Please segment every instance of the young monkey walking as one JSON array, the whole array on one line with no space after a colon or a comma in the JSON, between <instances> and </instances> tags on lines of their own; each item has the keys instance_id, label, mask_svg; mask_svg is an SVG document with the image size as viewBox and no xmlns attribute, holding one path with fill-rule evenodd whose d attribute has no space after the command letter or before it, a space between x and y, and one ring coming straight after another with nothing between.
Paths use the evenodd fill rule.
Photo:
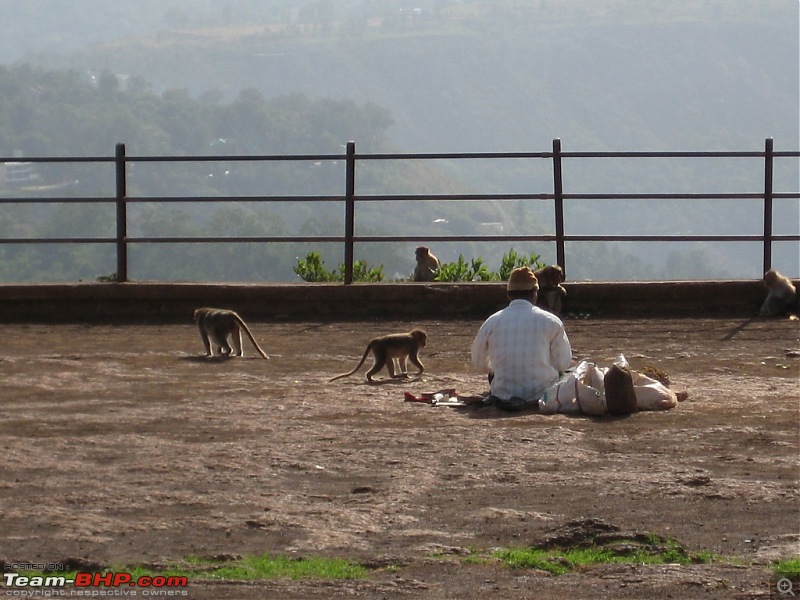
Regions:
<instances>
[{"instance_id":1,"label":"young monkey walking","mask_svg":"<svg viewBox=\"0 0 800 600\"><path fill-rule=\"evenodd\" d=\"M200 334L206 349L206 355L211 357L218 356L237 356L244 357L243 353L241 331L244 330L256 349L264 359L269 359L268 355L261 349L248 327L239 315L233 310L205 307L194 310L194 319L198 326ZM230 344L227 342L230 337Z\"/></svg>"},{"instance_id":2,"label":"young monkey walking","mask_svg":"<svg viewBox=\"0 0 800 600\"><path fill-rule=\"evenodd\" d=\"M367 381L372 382L372 376L386 366L391 378L408 377L407 368L407 360L411 361L419 370L418 377L424 372L424 366L419 359L418 354L420 349L426 346L427 336L425 332L417 328L407 333L391 334L372 339L369 343L358 365L351 371L331 378L329 382L352 375L363 365L369 353L373 352L374 364L366 374ZM394 362L395 358L399 361L400 372L396 374Z\"/></svg>"}]
</instances>

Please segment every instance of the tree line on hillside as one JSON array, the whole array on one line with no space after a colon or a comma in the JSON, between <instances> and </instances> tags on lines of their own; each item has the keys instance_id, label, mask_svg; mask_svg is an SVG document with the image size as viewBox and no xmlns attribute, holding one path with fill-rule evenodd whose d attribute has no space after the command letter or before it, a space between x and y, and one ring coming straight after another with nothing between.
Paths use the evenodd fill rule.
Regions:
<instances>
[{"instance_id":1,"label":"tree line on hillside","mask_svg":"<svg viewBox=\"0 0 800 600\"><path fill-rule=\"evenodd\" d=\"M212 92L194 98L185 89L171 89L157 95L146 80L140 76L122 77L106 70L96 75L74 71L52 71L25 65L0 68L0 154L10 157L15 151L23 156L66 155L107 155L117 141L126 141L138 155L237 154L341 153L341 144L350 139L370 141L378 148L384 142L386 129L394 122L387 110L370 102L358 107L353 101L312 100L301 94L287 95L267 100L257 89L245 89L231 102L223 103L220 96Z\"/></svg>"},{"instance_id":2,"label":"tree line on hillside","mask_svg":"<svg viewBox=\"0 0 800 600\"><path fill-rule=\"evenodd\" d=\"M326 99L314 100L299 94L268 100L255 90L244 90L230 103L211 93L194 98L184 90L169 90L157 95L145 80L135 77L125 81L108 71L95 78L73 71L50 71L25 65L0 69L0 156L110 156L117 141L125 141L130 156L212 155L221 157L216 163L131 163L128 175L128 193L135 196L218 196L222 199L253 195L337 195L343 193L343 165L288 161L273 165L225 161L226 156L242 154L342 154L342 141L357 138L362 151L390 151L385 134L392 121L391 113L376 105ZM342 235L342 207L334 203L281 203L264 206L248 202L132 205L129 211L129 235L147 237L184 237ZM341 248L297 244L135 244L131 249L131 278L174 280L296 281L293 268L299 258L314 250L334 260ZM438 235L475 233L475 225L496 221L499 207L491 203L371 203L358 208L358 235ZM53 246L1 244L0 249L0 281L64 281L110 276L116 267L112 245ZM0 238L114 237L115 213L112 204L4 205L0 211ZM435 167L414 161L366 161L358 171L358 193L456 193L470 191L463 183ZM59 195L114 197L113 168L106 164L60 163L36 166L40 176L30 188L0 187L0 196L37 195L37 188L65 184ZM598 246L570 272L575 279L614 279L621 264L627 265L623 276L656 279L659 271L618 247ZM388 279L406 278L413 268L413 244L361 244L359 257L384 268ZM479 246L447 244L443 256L485 257L491 261L508 251L508 244L497 243ZM690 277L706 266L705 256L694 254L683 259L678 253L669 268ZM514 223L530 233L548 232L521 204ZM517 249L553 259L551 249L534 244Z\"/></svg>"},{"instance_id":3,"label":"tree line on hillside","mask_svg":"<svg viewBox=\"0 0 800 600\"><path fill-rule=\"evenodd\" d=\"M388 151L384 134L393 121L390 113L377 105L327 99L313 100L299 93L266 100L260 92L247 88L229 103L212 93L193 98L187 91L176 89L157 94L143 78L122 79L108 70L95 77L73 71L54 71L24 65L0 68L0 155L7 161L22 161L27 156L111 157L117 142L126 143L128 156L219 156L219 162L130 162L127 175L129 196L219 196L221 200L263 195L312 196L341 195L344 191L344 161L226 161L227 156L315 154L342 156L344 141L358 138L361 151ZM342 207L334 203L276 203L266 206L243 201L234 203L162 204L130 205L128 235L145 237L304 236L342 235ZM291 267L308 250L299 245L214 244L210 247L191 245L143 245L132 250L132 269L141 277L163 279L273 281L297 279ZM108 275L115 267L111 246L97 244L86 246L46 246L0 245L0 281L45 281L85 279ZM0 234L3 238L114 237L115 213L112 204L42 204L4 205L0 211ZM29 180L7 182L0 172L0 197L114 197L114 168L102 163L34 163ZM451 192L460 186L436 168L415 163L382 162L365 165L359 171L359 188L362 194L390 189L398 193ZM383 233L395 223L411 228L433 221L430 206L409 212L403 205L361 210L359 224L361 234ZM405 267L404 249L382 245L371 258L400 273Z\"/></svg>"}]
</instances>

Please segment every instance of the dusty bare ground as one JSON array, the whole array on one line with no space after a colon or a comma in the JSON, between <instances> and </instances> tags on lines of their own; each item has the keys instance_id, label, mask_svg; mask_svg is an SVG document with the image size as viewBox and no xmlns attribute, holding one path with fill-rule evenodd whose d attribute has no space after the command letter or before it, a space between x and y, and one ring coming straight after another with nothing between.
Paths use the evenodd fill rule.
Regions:
<instances>
[{"instance_id":1,"label":"dusty bare ground","mask_svg":"<svg viewBox=\"0 0 800 600\"><path fill-rule=\"evenodd\" d=\"M369 578L355 582L284 581L190 584L190 598L285 598L340 597L391 598L769 598L769 560L800 555L799 389L798 324L785 320L572 320L565 322L577 356L606 364L622 351L636 368L650 363L671 375L673 388L689 390L691 397L673 410L614 419L500 413L495 409L433 407L403 402L403 391L419 393L454 387L464 396L480 396L488 390L483 377L470 371L468 351L479 321L423 322L431 341L422 356L429 372L420 380L367 386L358 375L329 385L327 379L354 366L367 340L378 334L409 329L410 322L251 323L257 338L272 357L211 361L200 357L202 345L193 325L1 325L0 372L0 559L44 562L79 557L105 565L171 561L190 555L238 555L264 552L342 557L372 566ZM562 576L464 561L463 555L501 547L542 544L559 536L573 545L615 530L627 534L656 534L676 540L690 552L708 551L723 557L715 563L686 566L605 565Z\"/></svg>"}]
</instances>

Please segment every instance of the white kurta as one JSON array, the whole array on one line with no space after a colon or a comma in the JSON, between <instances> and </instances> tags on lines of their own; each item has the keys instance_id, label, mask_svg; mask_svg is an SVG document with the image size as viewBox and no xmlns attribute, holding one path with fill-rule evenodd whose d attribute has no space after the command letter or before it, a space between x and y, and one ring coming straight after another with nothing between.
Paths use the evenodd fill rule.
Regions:
<instances>
[{"instance_id":1,"label":"white kurta","mask_svg":"<svg viewBox=\"0 0 800 600\"><path fill-rule=\"evenodd\" d=\"M508 307L492 315L483 323L476 336L471 349L473 365L482 372L494 372L494 378L490 386L492 395L505 400L513 396L528 400L538 400L544 392L571 364L571 347L562 322L558 317L535 306L526 300L517 299L511 301Z\"/></svg>"}]
</instances>

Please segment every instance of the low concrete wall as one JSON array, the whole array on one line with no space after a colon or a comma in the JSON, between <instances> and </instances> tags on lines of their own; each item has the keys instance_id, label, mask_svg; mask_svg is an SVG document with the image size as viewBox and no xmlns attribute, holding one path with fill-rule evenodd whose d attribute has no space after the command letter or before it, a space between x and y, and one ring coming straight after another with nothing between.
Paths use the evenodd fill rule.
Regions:
<instances>
[{"instance_id":1,"label":"low concrete wall","mask_svg":"<svg viewBox=\"0 0 800 600\"><path fill-rule=\"evenodd\" d=\"M278 320L287 319L327 319L484 317L506 305L505 283L438 284L402 283L367 284L291 284L121 283L0 285L0 322L163 321L190 321L192 312L198 306L217 306L235 309L248 319ZM566 283L568 294L564 304L564 313L618 316L697 315L754 316L767 293L760 281L743 281L615 283Z\"/></svg>"}]
</instances>

